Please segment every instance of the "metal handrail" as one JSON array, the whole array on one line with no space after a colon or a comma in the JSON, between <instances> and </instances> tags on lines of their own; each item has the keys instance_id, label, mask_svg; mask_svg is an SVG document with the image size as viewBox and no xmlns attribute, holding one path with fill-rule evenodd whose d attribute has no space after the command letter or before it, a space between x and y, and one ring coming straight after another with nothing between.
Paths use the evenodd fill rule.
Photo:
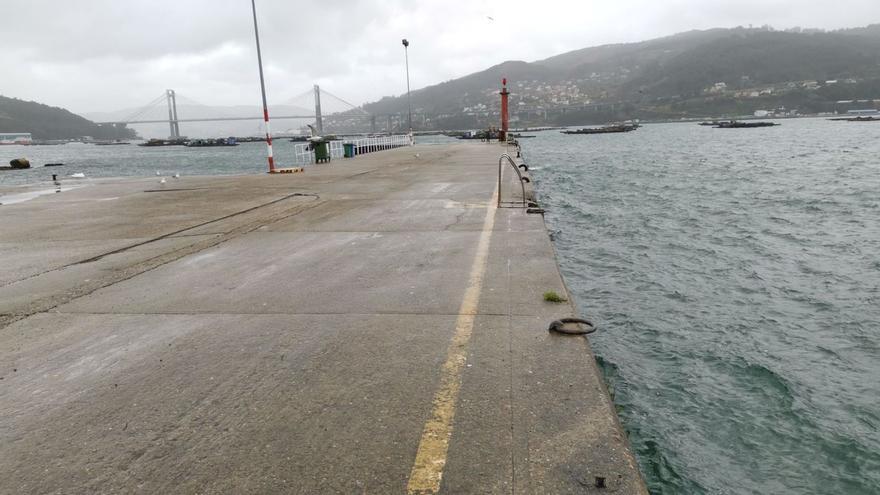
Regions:
<instances>
[{"instance_id":1,"label":"metal handrail","mask_svg":"<svg viewBox=\"0 0 880 495\"><path fill-rule=\"evenodd\" d=\"M412 142L408 135L393 135L359 139L347 142L354 146L358 155L360 154L393 149L406 146L411 146ZM315 163L315 159L312 143L299 143L294 145L294 162L298 165L305 165ZM329 143L329 150L331 158L340 158L344 156L344 151L343 142L334 140Z\"/></svg>"},{"instance_id":2,"label":"metal handrail","mask_svg":"<svg viewBox=\"0 0 880 495\"><path fill-rule=\"evenodd\" d=\"M527 202L523 177L518 166L512 158L506 153L502 153L499 159L498 166L498 199L497 206L502 208L502 167L504 159L506 158L508 163L511 165L516 172L522 191L522 196L521 207L525 208L528 206ZM515 204L515 202L511 202L510 204Z\"/></svg>"}]
</instances>

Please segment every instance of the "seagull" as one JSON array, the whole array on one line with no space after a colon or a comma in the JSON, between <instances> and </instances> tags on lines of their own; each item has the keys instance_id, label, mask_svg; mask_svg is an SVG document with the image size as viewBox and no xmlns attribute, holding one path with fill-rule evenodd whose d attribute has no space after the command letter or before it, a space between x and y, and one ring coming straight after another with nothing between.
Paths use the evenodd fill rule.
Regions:
<instances>
[{"instance_id":1,"label":"seagull","mask_svg":"<svg viewBox=\"0 0 880 495\"><path fill-rule=\"evenodd\" d=\"M415 153L417 154L414 154L415 159L416 158L420 158L420 154L419 153Z\"/></svg>"},{"instance_id":2,"label":"seagull","mask_svg":"<svg viewBox=\"0 0 880 495\"><path fill-rule=\"evenodd\" d=\"M494 21L494 18L490 16L487 16L487 17L490 21Z\"/></svg>"},{"instance_id":3,"label":"seagull","mask_svg":"<svg viewBox=\"0 0 880 495\"><path fill-rule=\"evenodd\" d=\"M162 177L159 182L159 184L163 184L163 186L166 182L166 179L163 177Z\"/></svg>"},{"instance_id":4,"label":"seagull","mask_svg":"<svg viewBox=\"0 0 880 495\"><path fill-rule=\"evenodd\" d=\"M160 171L156 171L156 176L160 176L161 175Z\"/></svg>"},{"instance_id":5,"label":"seagull","mask_svg":"<svg viewBox=\"0 0 880 495\"><path fill-rule=\"evenodd\" d=\"M180 174L179 173L175 173L173 176L173 178L178 179L180 178Z\"/></svg>"}]
</instances>

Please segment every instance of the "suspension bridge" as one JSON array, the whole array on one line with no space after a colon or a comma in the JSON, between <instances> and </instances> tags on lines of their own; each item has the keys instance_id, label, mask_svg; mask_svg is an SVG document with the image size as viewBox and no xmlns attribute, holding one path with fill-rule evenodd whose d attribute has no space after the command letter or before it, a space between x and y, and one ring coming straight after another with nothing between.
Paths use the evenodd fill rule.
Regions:
<instances>
[{"instance_id":1,"label":"suspension bridge","mask_svg":"<svg viewBox=\"0 0 880 495\"><path fill-rule=\"evenodd\" d=\"M165 92L122 119L97 123L107 125L168 124L170 138L181 138L180 123L236 121L263 121L263 115L244 115L244 111L236 111L235 107L223 109L207 105L182 95L169 88ZM315 85L313 88L290 98L278 105L272 107L283 110L278 114L270 114L271 120L307 120L313 123L318 133L323 135L325 119L354 121L364 127L368 124L371 132L377 132L376 116L353 104ZM401 121L400 116L387 115L388 125L385 130L391 130L395 120ZM178 112L178 103L189 110L193 115L183 116Z\"/></svg>"}]
</instances>

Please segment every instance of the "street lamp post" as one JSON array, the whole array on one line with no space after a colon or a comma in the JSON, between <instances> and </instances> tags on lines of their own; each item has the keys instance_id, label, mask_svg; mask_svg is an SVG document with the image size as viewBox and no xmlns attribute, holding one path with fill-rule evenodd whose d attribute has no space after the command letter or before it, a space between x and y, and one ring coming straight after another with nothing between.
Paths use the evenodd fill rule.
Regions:
<instances>
[{"instance_id":1,"label":"street lamp post","mask_svg":"<svg viewBox=\"0 0 880 495\"><path fill-rule=\"evenodd\" d=\"M413 129L412 120L412 111L410 89L410 83L408 63L408 49L409 43L407 39L401 40L405 50L406 69L407 89L408 111L408 121L409 131L411 142L412 140Z\"/></svg>"},{"instance_id":2,"label":"street lamp post","mask_svg":"<svg viewBox=\"0 0 880 495\"><path fill-rule=\"evenodd\" d=\"M258 31L257 18L254 0L252 0L252 7L258 62L264 117L266 136L268 165L270 174L275 172L271 132L270 128L266 94L261 55L259 36Z\"/></svg>"}]
</instances>

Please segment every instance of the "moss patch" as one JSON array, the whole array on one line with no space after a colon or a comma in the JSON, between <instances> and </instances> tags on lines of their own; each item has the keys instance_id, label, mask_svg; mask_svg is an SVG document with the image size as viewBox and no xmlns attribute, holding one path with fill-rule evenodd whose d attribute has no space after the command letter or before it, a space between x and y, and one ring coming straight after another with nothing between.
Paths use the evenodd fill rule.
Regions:
<instances>
[{"instance_id":1,"label":"moss patch","mask_svg":"<svg viewBox=\"0 0 880 495\"><path fill-rule=\"evenodd\" d=\"M543 294L543 299L548 302L559 303L566 302L567 300L559 295L554 291L548 291Z\"/></svg>"}]
</instances>

